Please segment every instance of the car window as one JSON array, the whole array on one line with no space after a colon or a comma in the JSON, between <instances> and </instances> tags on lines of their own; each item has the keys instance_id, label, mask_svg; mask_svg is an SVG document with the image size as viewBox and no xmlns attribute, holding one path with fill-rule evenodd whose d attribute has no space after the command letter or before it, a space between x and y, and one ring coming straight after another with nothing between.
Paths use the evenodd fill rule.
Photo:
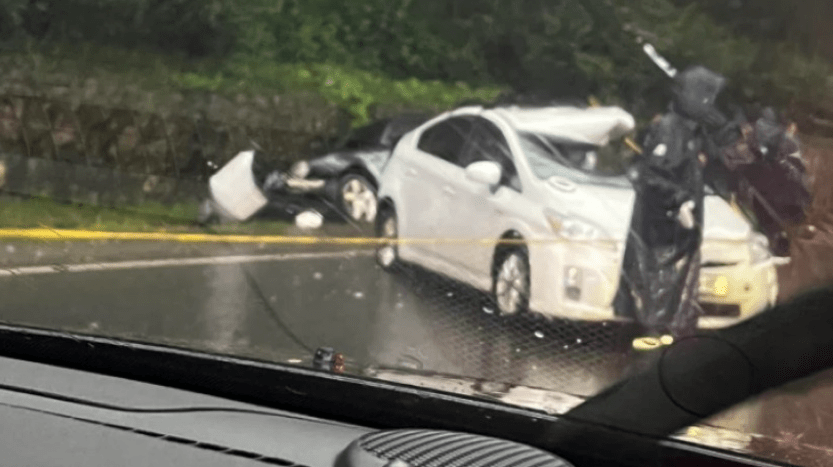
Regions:
<instances>
[{"instance_id":1,"label":"car window","mask_svg":"<svg viewBox=\"0 0 833 467\"><path fill-rule=\"evenodd\" d=\"M519 136L521 151L526 158L533 173L539 178L545 180L555 177L561 177L576 183L612 185L625 187L629 187L630 183L623 174L617 174L610 176L606 173L595 169L598 160L598 154L606 154L609 150L589 145L561 141L544 135L521 132ZM588 162L588 159L593 160L593 169Z\"/></svg>"},{"instance_id":2,"label":"car window","mask_svg":"<svg viewBox=\"0 0 833 467\"><path fill-rule=\"evenodd\" d=\"M426 130L422 134L418 144L418 148L423 151L438 157L452 164L459 165L459 158L468 137L471 127L471 123L470 119L461 117L456 117L445 120Z\"/></svg>"},{"instance_id":3,"label":"car window","mask_svg":"<svg viewBox=\"0 0 833 467\"><path fill-rule=\"evenodd\" d=\"M483 118L476 118L473 123L471 135L465 148L462 152L458 163L464 167L479 161L491 161L500 164L502 171L502 184L521 192L521 186L516 167L513 161L507 140L499 128L493 123Z\"/></svg>"}]
</instances>

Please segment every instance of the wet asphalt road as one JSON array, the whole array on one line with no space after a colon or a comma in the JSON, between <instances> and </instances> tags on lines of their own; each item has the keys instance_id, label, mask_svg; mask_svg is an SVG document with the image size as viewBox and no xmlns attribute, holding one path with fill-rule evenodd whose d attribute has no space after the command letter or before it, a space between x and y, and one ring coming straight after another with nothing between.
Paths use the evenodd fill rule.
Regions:
<instances>
[{"instance_id":1,"label":"wet asphalt road","mask_svg":"<svg viewBox=\"0 0 833 467\"><path fill-rule=\"evenodd\" d=\"M18 261L16 275L0 276L1 318L5 322L126 338L273 360L308 356L317 347L330 346L360 364L406 367L558 390L579 395L591 395L620 378L625 365L615 345L616 326L543 321L532 317L496 317L486 296L415 268L404 267L390 275L376 266L370 250L318 249L285 247L277 251L224 251L224 254L249 254L233 264L178 264L180 258L204 258L215 251L209 248L199 253L186 248L171 256L170 264L139 263L112 270L55 271L27 268L27 264L51 264L49 252L36 254L33 245L19 244L9 251L34 255L27 261ZM123 245L112 244L95 247L79 244L69 250L90 250L74 259L81 264L109 263L108 249L116 251ZM159 250L132 246L131 257L151 261L161 258Z\"/></svg>"},{"instance_id":2,"label":"wet asphalt road","mask_svg":"<svg viewBox=\"0 0 833 467\"><path fill-rule=\"evenodd\" d=\"M491 302L482 294L416 268L402 267L390 274L377 267L371 251L330 247L213 246L103 243L47 244L1 244L3 256L0 273L0 321L142 341L283 362L309 357L316 347L331 346L359 365L376 365L426 370L476 379L555 390L588 397L622 378L642 357L621 350L625 329L611 323L593 324L543 320L534 316L496 317ZM807 439L824 438L829 421L822 422L817 408L830 409L830 377L795 394L773 395L713 419L713 424L744 433L760 433L775 437L788 430L803 434ZM94 269L127 260L132 262L104 270ZM47 265L76 265L68 270ZM768 447L763 452L778 452Z\"/></svg>"}]
</instances>

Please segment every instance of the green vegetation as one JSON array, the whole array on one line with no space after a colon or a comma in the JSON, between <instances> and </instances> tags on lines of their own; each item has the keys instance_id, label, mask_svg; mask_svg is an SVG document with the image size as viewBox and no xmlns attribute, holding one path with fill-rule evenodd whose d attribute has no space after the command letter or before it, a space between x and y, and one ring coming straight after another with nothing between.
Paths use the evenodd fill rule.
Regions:
<instances>
[{"instance_id":1,"label":"green vegetation","mask_svg":"<svg viewBox=\"0 0 833 467\"><path fill-rule=\"evenodd\" d=\"M730 77L730 95L740 102L761 101L807 112L830 105L833 87L829 60L813 54L820 49L785 32L803 23L791 16L790 0L766 0L767 8L755 8L754 2L702 2L683 0L440 0L420 2L409 0L42 0L6 0L0 7L0 36L12 45L36 44L34 51L53 44L87 44L85 60L104 70L111 58L100 46L106 44L122 52L109 66L117 68L127 82L224 93L314 91L349 111L358 125L373 117L377 107L443 109L463 100L490 99L503 89L574 98L595 94L605 102L622 104L641 117L657 111L666 101L667 80L640 52L636 37L650 41L679 68L700 62ZM773 24L776 29L749 26L748 16L760 24ZM74 56L65 46L66 57Z\"/></svg>"},{"instance_id":2,"label":"green vegetation","mask_svg":"<svg viewBox=\"0 0 833 467\"><path fill-rule=\"evenodd\" d=\"M305 92L317 94L349 112L356 127L365 124L372 119L377 108L440 111L454 107L458 102L475 100L487 102L495 99L503 89L496 85L473 87L464 82L448 83L437 80L393 79L381 73L352 68L348 66L317 63L304 64L282 63L238 55L223 61L207 58L182 61L176 57L144 49L126 50L90 43L74 44L52 43L29 48L25 55L18 55L18 59L35 65L36 77L41 76L48 82L50 76L69 76L82 80L92 77L120 88L128 86L148 91L163 90L173 91L177 90L202 91L234 96L238 94L259 95Z\"/></svg>"},{"instance_id":3,"label":"green vegetation","mask_svg":"<svg viewBox=\"0 0 833 467\"><path fill-rule=\"evenodd\" d=\"M4 228L35 228L80 229L119 232L125 231L136 232L206 232L205 229L195 223L198 208L196 204L182 204L166 205L149 203L117 209L87 205L58 203L49 199L34 198L30 199L22 199L14 197L3 197L0 201L0 225ZM284 233L290 224L285 222L259 220L258 222L212 226L208 232L222 234L262 234L279 235Z\"/></svg>"},{"instance_id":4,"label":"green vegetation","mask_svg":"<svg viewBox=\"0 0 833 467\"><path fill-rule=\"evenodd\" d=\"M348 111L353 118L354 125L364 125L372 119L374 107L397 108L428 110L445 110L464 100L492 101L502 90L496 86L473 88L464 83L448 84L436 80L428 81L415 79L395 80L380 74L339 65L315 64L278 64L249 58L234 60L221 71L217 71L212 75L190 72L170 74L170 78L179 88L217 92L276 92L311 91L321 95L331 102Z\"/></svg>"}]
</instances>

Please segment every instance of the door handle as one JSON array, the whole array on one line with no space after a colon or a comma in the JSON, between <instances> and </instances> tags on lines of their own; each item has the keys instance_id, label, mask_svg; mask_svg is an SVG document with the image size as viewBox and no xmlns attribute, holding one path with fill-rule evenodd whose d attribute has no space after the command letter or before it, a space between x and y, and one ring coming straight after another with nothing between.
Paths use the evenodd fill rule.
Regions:
<instances>
[{"instance_id":1,"label":"door handle","mask_svg":"<svg viewBox=\"0 0 833 467\"><path fill-rule=\"evenodd\" d=\"M456 191L452 188L448 186L444 186L443 188L443 192L447 195L451 196L455 196L456 195Z\"/></svg>"}]
</instances>

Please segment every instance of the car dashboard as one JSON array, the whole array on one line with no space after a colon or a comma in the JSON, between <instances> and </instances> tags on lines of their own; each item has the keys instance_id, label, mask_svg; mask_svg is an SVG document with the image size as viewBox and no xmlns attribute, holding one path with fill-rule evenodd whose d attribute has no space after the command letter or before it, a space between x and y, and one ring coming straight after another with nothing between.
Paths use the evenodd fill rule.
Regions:
<instances>
[{"instance_id":1,"label":"car dashboard","mask_svg":"<svg viewBox=\"0 0 833 467\"><path fill-rule=\"evenodd\" d=\"M485 466L497 462L502 465L568 466L569 464L543 451L508 441L468 434L434 430L377 430L238 403L219 398L122 379L69 370L47 365L0 358L0 450L5 465L73 466L119 465L130 466L147 465L252 466L263 465L298 466L383 466L395 460L413 466Z\"/></svg>"},{"instance_id":2,"label":"car dashboard","mask_svg":"<svg viewBox=\"0 0 833 467\"><path fill-rule=\"evenodd\" d=\"M501 402L420 388L412 385L295 366L291 366L82 335L0 326L0 451L3 465L76 466L117 465L256 465L360 467L369 466L451 467L672 466L707 465L720 466L777 465L723 450L656 435L646 435L661 425L689 426L696 419L669 409L655 420L646 419L632 431L598 423L593 420L614 420L633 412L630 395L650 393L651 379L636 382L602 398L576 415L578 407L561 416ZM658 399L644 396L642 406L654 407ZM619 404L621 396L631 401L628 405Z\"/></svg>"}]
</instances>

